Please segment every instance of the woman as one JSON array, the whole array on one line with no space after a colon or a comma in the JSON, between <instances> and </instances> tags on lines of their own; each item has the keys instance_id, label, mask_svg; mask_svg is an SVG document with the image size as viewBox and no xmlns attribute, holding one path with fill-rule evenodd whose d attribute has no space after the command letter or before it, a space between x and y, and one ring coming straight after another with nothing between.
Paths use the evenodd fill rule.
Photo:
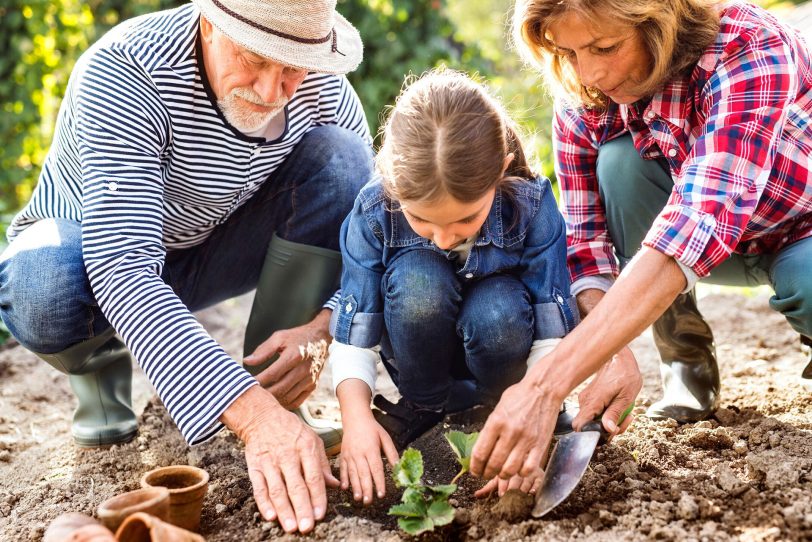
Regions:
<instances>
[{"instance_id":1,"label":"woman","mask_svg":"<svg viewBox=\"0 0 812 542\"><path fill-rule=\"evenodd\" d=\"M812 276L803 265L812 262L812 192L808 158L812 149L812 66L805 41L762 9L743 3L722 5L706 0L519 0L513 26L526 56L543 68L546 80L558 95L554 125L557 171L568 228L568 262L583 322L517 385L507 390L484 429L474 453L472 471L486 476L528 473L548 442L554 403L595 371L599 373L580 398L582 411L574 425L579 426L608 406L602 422L615 433L617 416L639 390L639 374L625 345L652 323L662 360L664 398L650 407L648 415L687 422L708 418L718 405L719 381L711 331L697 310L692 288L699 279L734 285L770 284L776 290L769 306L782 313L807 345L812 334ZM539 386L554 369L558 377L551 389ZM539 391L551 399L522 402L522 393L538 397Z\"/></svg>"}]
</instances>

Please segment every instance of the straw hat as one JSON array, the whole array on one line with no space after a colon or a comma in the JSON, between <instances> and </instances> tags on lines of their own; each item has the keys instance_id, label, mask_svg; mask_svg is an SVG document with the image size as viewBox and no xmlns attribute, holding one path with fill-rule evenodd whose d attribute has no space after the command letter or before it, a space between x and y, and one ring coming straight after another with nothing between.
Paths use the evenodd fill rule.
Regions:
<instances>
[{"instance_id":1,"label":"straw hat","mask_svg":"<svg viewBox=\"0 0 812 542\"><path fill-rule=\"evenodd\" d=\"M363 45L358 31L343 17L335 11L336 0L192 0L206 19L232 41L255 53L286 65L323 73L340 74L352 71L360 64L363 54Z\"/></svg>"}]
</instances>

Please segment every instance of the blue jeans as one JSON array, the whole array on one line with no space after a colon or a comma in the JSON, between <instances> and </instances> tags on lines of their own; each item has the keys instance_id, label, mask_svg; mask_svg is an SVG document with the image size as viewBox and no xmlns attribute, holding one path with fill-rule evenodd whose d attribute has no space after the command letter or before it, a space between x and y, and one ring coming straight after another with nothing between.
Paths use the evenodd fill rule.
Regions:
<instances>
[{"instance_id":1,"label":"blue jeans","mask_svg":"<svg viewBox=\"0 0 812 542\"><path fill-rule=\"evenodd\" d=\"M372 164L370 148L354 132L335 126L321 126L309 132L257 193L198 246L167 252L162 277L192 312L250 291L256 287L269 242L274 232L286 240L339 251L339 229L359 190L369 179ZM83 262L80 223L61 219L45 219L31 225L17 237L0 257L0 315L13 336L26 348L39 353L56 353L105 331L110 325L100 310L92 293Z\"/></svg>"},{"instance_id":2,"label":"blue jeans","mask_svg":"<svg viewBox=\"0 0 812 542\"><path fill-rule=\"evenodd\" d=\"M674 185L667 165L656 161L642 159L634 147L631 136L627 135L608 142L599 149L597 172L601 197L605 207L608 227L619 261L623 266L636 254L656 217L665 205ZM812 274L808 268L812 259L812 237L794 243L773 254L751 255L733 254L710 273L702 282L735 286L771 285L775 292L769 302L771 308L783 314L792 327L803 336L812 338Z\"/></svg>"},{"instance_id":3,"label":"blue jeans","mask_svg":"<svg viewBox=\"0 0 812 542\"><path fill-rule=\"evenodd\" d=\"M492 275L470 284L463 285L456 275L456 264L434 251L417 249L402 253L386 271L382 285L384 304L385 338L381 347L385 365L403 397L419 406L435 409L445 407L454 380L474 382L482 403L498 398L506 387L519 381L525 375L527 358L534 336L533 309L528 291L517 277L503 274Z\"/></svg>"}]
</instances>

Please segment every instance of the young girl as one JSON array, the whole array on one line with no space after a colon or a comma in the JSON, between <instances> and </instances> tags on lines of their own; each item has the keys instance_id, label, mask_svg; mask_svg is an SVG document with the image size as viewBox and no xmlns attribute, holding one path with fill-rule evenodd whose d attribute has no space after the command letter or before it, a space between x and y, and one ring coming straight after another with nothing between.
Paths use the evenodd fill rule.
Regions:
<instances>
[{"instance_id":1,"label":"young girl","mask_svg":"<svg viewBox=\"0 0 812 542\"><path fill-rule=\"evenodd\" d=\"M467 401L458 391L474 392L479 403L496 402L504 389L520 380L528 368L576 325L578 318L566 266L565 228L548 179L533 176L512 125L501 106L480 86L463 74L447 70L430 72L407 87L398 99L383 130L383 144L376 160L378 176L363 188L340 233L343 262L342 295L331 321L333 381L341 408L344 431L340 468L343 488L352 485L356 500L372 501L372 484L383 497L385 483L381 449L392 464L397 461L397 452ZM376 360L382 358L402 397L395 405L378 395L374 413L369 405L375 389Z\"/></svg>"}]
</instances>

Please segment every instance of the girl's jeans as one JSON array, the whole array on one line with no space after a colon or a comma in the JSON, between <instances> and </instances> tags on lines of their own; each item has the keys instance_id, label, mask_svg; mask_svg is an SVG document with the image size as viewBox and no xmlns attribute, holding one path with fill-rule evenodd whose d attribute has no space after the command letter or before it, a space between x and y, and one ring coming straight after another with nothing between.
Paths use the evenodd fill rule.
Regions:
<instances>
[{"instance_id":1,"label":"girl's jeans","mask_svg":"<svg viewBox=\"0 0 812 542\"><path fill-rule=\"evenodd\" d=\"M659 213L664 207L674 185L668 167L656 161L642 159L634 147L630 134L605 143L599 150L597 173L601 198L605 206L609 232L621 265L625 265L641 247L644 238ZM771 308L782 313L793 328L804 337L812 337L812 273L809 268L812 261L812 238L807 238L789 245L776 254L750 255L733 254L715 269L703 282L736 286L754 286L769 284L775 290L769 302Z\"/></svg>"},{"instance_id":2,"label":"girl's jeans","mask_svg":"<svg viewBox=\"0 0 812 542\"><path fill-rule=\"evenodd\" d=\"M371 151L356 133L336 126L321 126L309 132L268 180L261 190L219 227L199 246L167 252L162 276L191 311L195 311L250 291L256 287L269 242L274 232L286 240L338 250L339 229L359 190L368 180L371 170ZM39 353L55 353L101 333L110 327L93 297L83 262L80 223L59 219L46 219L33 224L20 234L0 257L0 315L13 336L25 347Z\"/></svg>"},{"instance_id":3,"label":"girl's jeans","mask_svg":"<svg viewBox=\"0 0 812 542\"><path fill-rule=\"evenodd\" d=\"M403 397L418 406L434 409L460 410L464 406L450 407L446 404L453 382L458 388L466 383L476 387L468 391L480 396L472 403L496 400L505 388L519 381L525 375L527 358L534 337L533 312L528 291L517 278L506 274L493 275L471 283L461 280L456 273L456 264L437 252L418 249L406 252L387 269L382 282L386 336L382 344L382 351L386 366ZM466 401L458 396L450 400Z\"/></svg>"}]
</instances>

